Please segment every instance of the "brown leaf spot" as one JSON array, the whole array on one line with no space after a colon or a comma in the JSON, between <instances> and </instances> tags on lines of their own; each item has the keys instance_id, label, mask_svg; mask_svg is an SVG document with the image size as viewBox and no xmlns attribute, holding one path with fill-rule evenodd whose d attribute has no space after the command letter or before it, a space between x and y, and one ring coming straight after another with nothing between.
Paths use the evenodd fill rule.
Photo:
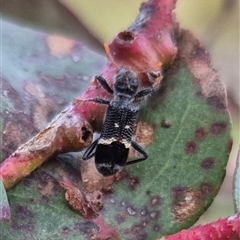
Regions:
<instances>
[{"instance_id":1,"label":"brown leaf spot","mask_svg":"<svg viewBox=\"0 0 240 240\"><path fill-rule=\"evenodd\" d=\"M154 220L159 220L160 216L160 212L156 210L157 211L153 211L149 213L150 218Z\"/></svg>"},{"instance_id":2,"label":"brown leaf spot","mask_svg":"<svg viewBox=\"0 0 240 240\"><path fill-rule=\"evenodd\" d=\"M202 185L201 183L200 189L203 196L206 196L212 193L213 193L214 189L214 188L211 184L207 183L203 183Z\"/></svg>"},{"instance_id":3,"label":"brown leaf spot","mask_svg":"<svg viewBox=\"0 0 240 240\"><path fill-rule=\"evenodd\" d=\"M186 154L190 154L188 155L195 154L197 152L198 148L196 142L192 141L189 141L186 145L185 150Z\"/></svg>"},{"instance_id":4,"label":"brown leaf spot","mask_svg":"<svg viewBox=\"0 0 240 240\"><path fill-rule=\"evenodd\" d=\"M66 185L67 184L62 183L61 185L66 189L65 197L71 208L82 215L87 218L91 218L96 216L98 215L100 210L102 209L103 205L102 193L99 191L95 191L90 193L86 193L75 187Z\"/></svg>"},{"instance_id":5,"label":"brown leaf spot","mask_svg":"<svg viewBox=\"0 0 240 240\"><path fill-rule=\"evenodd\" d=\"M34 213L26 206L21 205L17 205L13 210L12 208L12 214L14 211L14 216L15 216L12 220L12 227L17 230L21 232L21 231L25 232L29 232L34 233L36 226L36 219Z\"/></svg>"},{"instance_id":6,"label":"brown leaf spot","mask_svg":"<svg viewBox=\"0 0 240 240\"><path fill-rule=\"evenodd\" d=\"M173 189L172 193L173 197L179 199L177 198L181 198L184 193L184 191L187 189L183 187L177 187Z\"/></svg>"},{"instance_id":7,"label":"brown leaf spot","mask_svg":"<svg viewBox=\"0 0 240 240\"><path fill-rule=\"evenodd\" d=\"M25 108L25 104L23 100L21 95L11 86L10 81L1 77L1 90L2 96L0 96L5 98L1 99L3 98L0 99L5 101L2 102L6 101L3 99L6 98L13 104L14 108L14 109L19 110L23 110Z\"/></svg>"},{"instance_id":8,"label":"brown leaf spot","mask_svg":"<svg viewBox=\"0 0 240 240\"><path fill-rule=\"evenodd\" d=\"M45 128L48 123L52 117L51 114L54 112L59 112L61 108L57 105L55 100L51 98L44 93L39 86L31 83L27 83L24 87L24 88L28 93L32 95L33 99L37 101L33 101L32 111L33 113L33 122L35 127L40 130Z\"/></svg>"},{"instance_id":9,"label":"brown leaf spot","mask_svg":"<svg viewBox=\"0 0 240 240\"><path fill-rule=\"evenodd\" d=\"M153 196L150 200L150 205L153 206L160 206L162 204L162 200L160 196Z\"/></svg>"},{"instance_id":10,"label":"brown leaf spot","mask_svg":"<svg viewBox=\"0 0 240 240\"><path fill-rule=\"evenodd\" d=\"M9 155L15 150L16 150L19 145L26 141L36 133L36 130L32 123L31 118L23 113L11 113L6 117L5 124L3 132L3 143L2 145L3 149L7 155Z\"/></svg>"},{"instance_id":11,"label":"brown leaf spot","mask_svg":"<svg viewBox=\"0 0 240 240\"><path fill-rule=\"evenodd\" d=\"M201 167L207 170L214 168L215 164L215 159L211 157L209 157L205 159L201 162Z\"/></svg>"},{"instance_id":12,"label":"brown leaf spot","mask_svg":"<svg viewBox=\"0 0 240 240\"><path fill-rule=\"evenodd\" d=\"M61 236L65 239L68 237L71 231L71 229L67 227L63 227L62 229Z\"/></svg>"},{"instance_id":13,"label":"brown leaf spot","mask_svg":"<svg viewBox=\"0 0 240 240\"><path fill-rule=\"evenodd\" d=\"M214 135L218 136L224 134L227 130L227 124L224 122L216 122L212 124L210 128L210 132Z\"/></svg>"},{"instance_id":14,"label":"brown leaf spot","mask_svg":"<svg viewBox=\"0 0 240 240\"><path fill-rule=\"evenodd\" d=\"M3 131L3 140L5 147L10 146L14 149L11 150L15 150L18 145L26 140L28 136L25 132L20 130L18 125L14 122L8 121L10 122L6 122L5 127Z\"/></svg>"},{"instance_id":15,"label":"brown leaf spot","mask_svg":"<svg viewBox=\"0 0 240 240\"><path fill-rule=\"evenodd\" d=\"M127 181L128 187L131 189L129 190L135 191L140 184L140 180L138 176L131 175L125 170L123 170L122 173L122 178Z\"/></svg>"},{"instance_id":16,"label":"brown leaf spot","mask_svg":"<svg viewBox=\"0 0 240 240\"><path fill-rule=\"evenodd\" d=\"M187 63L192 73L195 77L195 83L201 87L201 96L207 100L207 102L217 110L221 110L225 111L226 107L226 92L225 87L221 81L220 81L218 73L213 69L211 63L209 55L204 48L200 46L199 42L190 32L186 31L182 31L181 37L178 46L181 51L179 51L180 58L184 59Z\"/></svg>"},{"instance_id":17,"label":"brown leaf spot","mask_svg":"<svg viewBox=\"0 0 240 240\"><path fill-rule=\"evenodd\" d=\"M185 221L195 214L197 210L198 212L199 207L202 203L203 196L202 195L201 191L197 190L198 189L186 188L177 188L173 190L174 202L172 213L173 213L175 220L175 221L180 222L180 223Z\"/></svg>"},{"instance_id":18,"label":"brown leaf spot","mask_svg":"<svg viewBox=\"0 0 240 240\"><path fill-rule=\"evenodd\" d=\"M63 190L58 181L52 176L48 173L47 174L44 170L42 171L34 172L34 175L33 175L36 179L38 184L37 185L38 190L40 194L41 194L44 201L49 197L53 196L54 195L58 195L63 193Z\"/></svg>"},{"instance_id":19,"label":"brown leaf spot","mask_svg":"<svg viewBox=\"0 0 240 240\"><path fill-rule=\"evenodd\" d=\"M6 205L5 205L1 207L0 210L0 222L5 221L10 221L11 217L10 207Z\"/></svg>"},{"instance_id":20,"label":"brown leaf spot","mask_svg":"<svg viewBox=\"0 0 240 240\"><path fill-rule=\"evenodd\" d=\"M148 189L147 191L146 189L146 194L147 196L151 196L152 192Z\"/></svg>"},{"instance_id":21,"label":"brown leaf spot","mask_svg":"<svg viewBox=\"0 0 240 240\"><path fill-rule=\"evenodd\" d=\"M207 135L207 133L204 128L199 128L195 130L195 140L197 141L201 141L205 140L205 139Z\"/></svg>"},{"instance_id":22,"label":"brown leaf spot","mask_svg":"<svg viewBox=\"0 0 240 240\"><path fill-rule=\"evenodd\" d=\"M169 128L173 125L172 124L169 120L164 120L161 122L161 126L164 128Z\"/></svg>"},{"instance_id":23,"label":"brown leaf spot","mask_svg":"<svg viewBox=\"0 0 240 240\"><path fill-rule=\"evenodd\" d=\"M131 233L136 236L134 239L140 239L138 240L147 239L147 234L145 228L141 225L143 224L137 224L133 225L131 229Z\"/></svg>"},{"instance_id":24,"label":"brown leaf spot","mask_svg":"<svg viewBox=\"0 0 240 240\"><path fill-rule=\"evenodd\" d=\"M152 143L154 139L155 128L154 126L149 124L145 122L140 121L137 125L135 137L135 140L140 146L145 147ZM129 155L129 159L135 159L141 157L142 155L132 148L130 148Z\"/></svg>"},{"instance_id":25,"label":"brown leaf spot","mask_svg":"<svg viewBox=\"0 0 240 240\"><path fill-rule=\"evenodd\" d=\"M136 132L136 141L142 146L146 146L152 143L154 139L155 128L154 126L149 124L150 123L142 122L138 122Z\"/></svg>"},{"instance_id":26,"label":"brown leaf spot","mask_svg":"<svg viewBox=\"0 0 240 240\"><path fill-rule=\"evenodd\" d=\"M76 41L59 36L50 35L47 39L47 43L49 47L51 55L55 56L59 58L70 55L72 51L72 49L76 43Z\"/></svg>"},{"instance_id":27,"label":"brown leaf spot","mask_svg":"<svg viewBox=\"0 0 240 240\"><path fill-rule=\"evenodd\" d=\"M53 192L55 185L51 180L47 182L45 183L47 184L38 184L38 189L41 194L42 195L46 197L48 197L54 195L54 190Z\"/></svg>"},{"instance_id":28,"label":"brown leaf spot","mask_svg":"<svg viewBox=\"0 0 240 240\"><path fill-rule=\"evenodd\" d=\"M126 210L129 215L134 216L138 213L137 212L132 206L127 206Z\"/></svg>"},{"instance_id":29,"label":"brown leaf spot","mask_svg":"<svg viewBox=\"0 0 240 240\"><path fill-rule=\"evenodd\" d=\"M148 213L149 212L146 206L144 207L140 210L141 217L142 216L146 216Z\"/></svg>"},{"instance_id":30,"label":"brown leaf spot","mask_svg":"<svg viewBox=\"0 0 240 240\"><path fill-rule=\"evenodd\" d=\"M127 218L126 214L120 213L118 213L115 218L118 224L124 223L125 222Z\"/></svg>"},{"instance_id":31,"label":"brown leaf spot","mask_svg":"<svg viewBox=\"0 0 240 240\"><path fill-rule=\"evenodd\" d=\"M131 176L133 175L129 176L129 186L131 190L136 190L139 185L140 185L140 181L139 177L135 176Z\"/></svg>"},{"instance_id":32,"label":"brown leaf spot","mask_svg":"<svg viewBox=\"0 0 240 240\"><path fill-rule=\"evenodd\" d=\"M212 96L208 98L207 99L207 104L208 104L214 108L214 109L219 110L221 111L226 109L226 103L224 99L224 98L216 96Z\"/></svg>"},{"instance_id":33,"label":"brown leaf spot","mask_svg":"<svg viewBox=\"0 0 240 240\"><path fill-rule=\"evenodd\" d=\"M233 141L231 139L227 144L227 151L230 153L232 149Z\"/></svg>"},{"instance_id":34,"label":"brown leaf spot","mask_svg":"<svg viewBox=\"0 0 240 240\"><path fill-rule=\"evenodd\" d=\"M161 226L157 224L156 224L152 227L153 231L157 232L161 232Z\"/></svg>"}]
</instances>

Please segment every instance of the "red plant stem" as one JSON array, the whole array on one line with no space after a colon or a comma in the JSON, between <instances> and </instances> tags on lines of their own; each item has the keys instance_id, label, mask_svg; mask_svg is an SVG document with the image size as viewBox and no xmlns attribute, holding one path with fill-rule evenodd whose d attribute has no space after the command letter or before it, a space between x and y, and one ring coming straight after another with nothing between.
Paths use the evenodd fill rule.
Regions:
<instances>
[{"instance_id":1,"label":"red plant stem","mask_svg":"<svg viewBox=\"0 0 240 240\"><path fill-rule=\"evenodd\" d=\"M219 219L218 221L204 225L205 226L198 226L194 228L186 230L182 230L182 231L173 235L163 237L158 240L239 240L240 238L240 213L239 213L235 215L224 219Z\"/></svg>"},{"instance_id":2,"label":"red plant stem","mask_svg":"<svg viewBox=\"0 0 240 240\"><path fill-rule=\"evenodd\" d=\"M76 106L70 106L69 108L59 114L51 123L48 127L21 146L9 157L5 161L1 163L0 168L0 177L6 189L10 189L12 186L23 178L29 175L32 171L38 167L52 156L63 152L70 151L74 151L85 148L91 143L92 139L92 132L91 127L87 121L81 118L81 115L77 115L73 113Z\"/></svg>"},{"instance_id":3,"label":"red plant stem","mask_svg":"<svg viewBox=\"0 0 240 240\"><path fill-rule=\"evenodd\" d=\"M0 165L0 177L6 189L10 189L15 184L23 178L27 176L35 169L54 155L65 152L82 150L90 144L92 140L92 131L100 130L103 120L106 107L92 102L83 102L87 99L100 98L110 98L109 94L104 91L97 81L93 81L85 93L73 104L68 108L60 113L50 124L47 128L35 136L29 141L21 146L9 157ZM123 32L119 33L112 43L107 46L107 53L110 58L110 63L107 64L101 75L108 80L109 85L113 86L115 74L117 69L122 66L131 68L141 73L158 68L172 62L177 54L177 48L175 44L179 28L174 16L172 12L175 8L176 0L150 0L146 3L142 4L139 15L136 20L128 30ZM145 76L141 78L142 84L152 85Z\"/></svg>"}]
</instances>

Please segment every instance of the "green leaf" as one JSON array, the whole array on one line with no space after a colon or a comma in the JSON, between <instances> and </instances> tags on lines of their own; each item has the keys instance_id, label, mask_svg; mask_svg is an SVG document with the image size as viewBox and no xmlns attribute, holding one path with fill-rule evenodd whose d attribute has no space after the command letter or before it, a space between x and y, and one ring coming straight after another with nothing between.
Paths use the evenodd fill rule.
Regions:
<instances>
[{"instance_id":1,"label":"green leaf","mask_svg":"<svg viewBox=\"0 0 240 240\"><path fill-rule=\"evenodd\" d=\"M215 71L211 69L208 56L205 51L189 33L183 32L179 45L179 56L171 67L166 73L160 89L149 101L148 105L141 112L141 121L153 139L151 144L146 149L149 155L146 161L126 167L125 177L115 186L113 195L106 198L104 216L107 222L119 230L120 234L125 239L154 239L163 235L167 235L189 227L196 221L212 202L220 187L224 177L232 141L230 135L231 125L228 112L226 108L226 99L224 88ZM137 138L142 138L141 133Z\"/></svg>"},{"instance_id":2,"label":"green leaf","mask_svg":"<svg viewBox=\"0 0 240 240\"><path fill-rule=\"evenodd\" d=\"M234 177L234 187L233 191L234 199L235 210L236 212L240 212L240 151L239 149L237 160L235 172Z\"/></svg>"},{"instance_id":3,"label":"green leaf","mask_svg":"<svg viewBox=\"0 0 240 240\"><path fill-rule=\"evenodd\" d=\"M60 45L59 52L53 51L54 46L51 46L50 36L14 25L2 20L2 77L1 81L2 85L1 112L0 120L1 124L1 133L3 133L1 155L1 161L15 150L18 146L26 141L35 134L42 128L46 126L55 114L61 111L67 104L84 91L93 75L97 74L105 63L105 59L97 54L88 50L81 43L71 40L69 48L62 52L63 46ZM10 222L0 223L0 228L1 238L8 239L65 239L66 234L72 239L85 239L85 233L91 232L97 230L96 225L82 218L68 207L64 198L64 191L57 181L51 178L45 173L50 166L46 164L44 172L36 172L36 180L34 174L27 178L8 193L12 216ZM5 190L1 185L1 189L0 201L3 207L7 206ZM54 39L56 45L59 45L58 41L63 44L69 44L69 41L58 37ZM57 165L53 164L49 171L52 174Z\"/></svg>"},{"instance_id":4,"label":"green leaf","mask_svg":"<svg viewBox=\"0 0 240 240\"><path fill-rule=\"evenodd\" d=\"M189 34L182 32L182 38L179 42L179 57L164 74L164 79L159 90L149 100L147 105L142 109L140 119L140 132L136 135L146 147L149 157L146 161L126 167L119 182L113 186L113 192L104 195L104 207L97 219L86 219L76 213L69 208L64 198L64 191L60 185L65 175L77 186L83 187L79 174L79 156L75 154L67 154L57 157L37 170L8 192L12 215L12 222L0 224L1 238L6 239L87 239L93 237L107 240L107 237L129 239L154 239L158 237L176 232L193 224L212 202L220 187L225 174L225 169L229 155L230 133L231 127L226 104L225 90L214 71L210 68L209 57L194 38ZM47 122L51 115L83 91L88 84L83 80L85 75L92 75L103 64L103 60L96 55L82 48L76 43L74 50L60 58L52 55L47 44L47 35L19 28L7 23L3 22L3 81L5 89L4 108L1 115L2 131L6 133L4 138L5 144L3 151L6 155L12 151L11 146L17 146L17 141L24 141L39 130L38 120ZM22 130L15 133L9 130L17 124L16 120L20 122L17 129ZM78 52L78 58L82 60L75 63L72 56ZM57 108L50 104L56 102ZM45 110L48 114L41 115ZM41 102L44 98L49 100Z\"/></svg>"},{"instance_id":5,"label":"green leaf","mask_svg":"<svg viewBox=\"0 0 240 240\"><path fill-rule=\"evenodd\" d=\"M4 132L3 137L3 158L9 155L20 145L46 126L56 113L59 113L67 104L84 91L93 75L97 74L104 64L105 60L99 55L90 51L77 41L51 36L13 25L13 24L3 21L1 26L2 30L2 67L1 71L2 77L1 81L2 85L1 112L1 132ZM54 43L59 47L55 49Z\"/></svg>"},{"instance_id":6,"label":"green leaf","mask_svg":"<svg viewBox=\"0 0 240 240\"><path fill-rule=\"evenodd\" d=\"M26 179L12 190L8 194L10 201L12 216L11 222L1 224L0 229L2 238L9 239L67 239L81 239L79 240L86 239L83 234L89 232L96 228L93 223L89 223L71 210L69 208L64 200L64 191L57 182L46 173L48 168L52 173L55 169L47 164L44 167L45 170L39 170L33 173L31 177Z\"/></svg>"}]
</instances>

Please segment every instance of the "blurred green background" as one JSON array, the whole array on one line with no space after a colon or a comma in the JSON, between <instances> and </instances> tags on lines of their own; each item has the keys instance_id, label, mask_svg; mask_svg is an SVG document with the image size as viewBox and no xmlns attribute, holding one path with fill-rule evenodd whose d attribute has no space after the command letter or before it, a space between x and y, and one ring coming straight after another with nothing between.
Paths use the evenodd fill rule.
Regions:
<instances>
[{"instance_id":1,"label":"blurred green background","mask_svg":"<svg viewBox=\"0 0 240 240\"><path fill-rule=\"evenodd\" d=\"M239 0L196 0L192 1L186 0L178 0L175 13L182 28L189 29L198 37L209 52L212 58L212 64L219 73L226 86L228 94L228 100L233 122L233 128L232 133L234 140L233 149L230 158L225 179L220 192L209 209L200 219L197 224L209 222L213 221L221 217L225 217L233 214L232 183L238 148L239 148L240 87L239 80ZM56 35L64 36L68 38L73 38L84 43L92 50L104 54L102 45L111 41L117 33L128 28L137 16L139 7L142 1L138 0L131 1L127 0L64 0L20 0L2 0L0 4L3 18L22 25L41 31Z\"/></svg>"}]
</instances>

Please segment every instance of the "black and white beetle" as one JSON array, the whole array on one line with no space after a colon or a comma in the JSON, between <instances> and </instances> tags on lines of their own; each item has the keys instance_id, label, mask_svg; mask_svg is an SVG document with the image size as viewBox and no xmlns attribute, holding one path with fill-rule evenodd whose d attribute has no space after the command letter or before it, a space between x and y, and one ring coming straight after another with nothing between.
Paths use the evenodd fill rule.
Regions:
<instances>
[{"instance_id":1,"label":"black and white beetle","mask_svg":"<svg viewBox=\"0 0 240 240\"><path fill-rule=\"evenodd\" d=\"M114 174L121 170L123 166L145 160L148 156L144 149L142 147L132 140L133 133L135 122L136 122L140 106L140 99L152 93L156 89L152 88L146 88L137 92L139 84L139 78L137 73L127 68L122 67L117 72L113 91L104 78L100 76L96 76L96 79L108 93L113 94L113 99L109 101L100 98L90 99L86 101L92 101L101 104L106 104L108 107L102 131L99 138L93 142L85 152L83 156L83 160L87 160L95 155L95 162L97 170L104 176L109 176ZM143 157L129 162L127 162L130 147L132 147L144 156ZM160 72L149 72L149 77L155 79L159 77Z\"/></svg>"}]
</instances>

